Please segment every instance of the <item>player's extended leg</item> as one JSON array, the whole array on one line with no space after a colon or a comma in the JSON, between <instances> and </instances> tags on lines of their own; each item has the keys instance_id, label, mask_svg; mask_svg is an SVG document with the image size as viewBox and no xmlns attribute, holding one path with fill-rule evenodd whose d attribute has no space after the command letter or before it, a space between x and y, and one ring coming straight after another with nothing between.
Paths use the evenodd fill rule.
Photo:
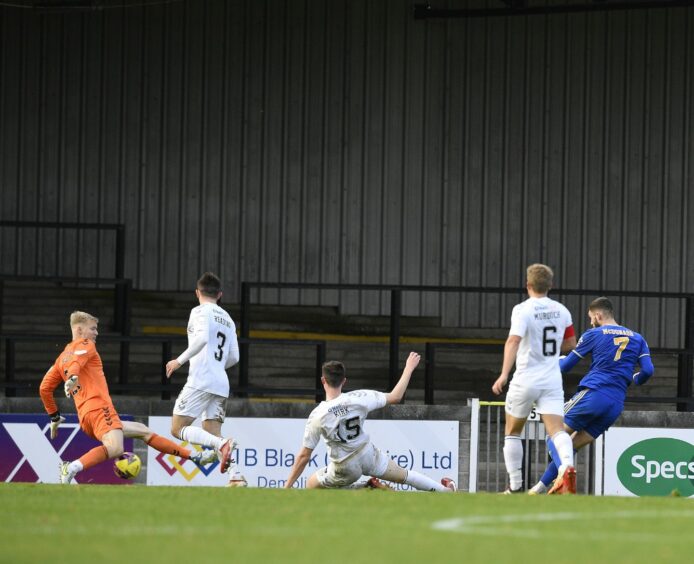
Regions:
<instances>
[{"instance_id":1,"label":"player's extended leg","mask_svg":"<svg viewBox=\"0 0 694 564\"><path fill-rule=\"evenodd\" d=\"M556 446L549 433L546 438L546 442L550 456L550 461L543 475L538 483L530 489L528 493L532 495L537 494L543 494L547 492L552 482L557 478L561 463ZM586 391L578 391L569 401L564 404L563 414L564 412L563 426L564 430L571 436L573 443L573 435L576 429L582 428L569 420L571 416L567 420L567 413L578 405L587 393ZM576 450L574 446L574 455Z\"/></svg>"},{"instance_id":2,"label":"player's extended leg","mask_svg":"<svg viewBox=\"0 0 694 564\"><path fill-rule=\"evenodd\" d=\"M78 459L71 462L65 462L61 463L60 472L60 479L61 483L70 483L77 474L82 471L93 467L109 459L119 456L123 451L123 433L122 429L114 429L107 432L101 436L102 445L93 448ZM91 430L91 426L84 429L86 434L95 438Z\"/></svg>"},{"instance_id":3,"label":"player's extended leg","mask_svg":"<svg viewBox=\"0 0 694 564\"><path fill-rule=\"evenodd\" d=\"M319 475L325 477L328 472L328 467L323 467L310 476L308 480L307 479L306 489L328 489L330 486L323 485L319 479ZM362 489L373 486L369 486L369 481L355 481L354 483L340 487L342 489ZM391 489L386 487L385 489Z\"/></svg>"},{"instance_id":4,"label":"player's extended leg","mask_svg":"<svg viewBox=\"0 0 694 564\"><path fill-rule=\"evenodd\" d=\"M553 457L549 463L539 482L529 491L529 493L540 494L546 493L550 485L557 477L559 469ZM565 430L571 435L572 439L574 453L595 440L587 431L581 431L575 432L565 424ZM554 444L552 440L548 435L547 439L550 455L554 457L550 443Z\"/></svg>"},{"instance_id":5,"label":"player's extended leg","mask_svg":"<svg viewBox=\"0 0 694 564\"><path fill-rule=\"evenodd\" d=\"M155 433L148 427L142 423L130 421L125 421L123 424L123 432L125 437L130 438L134 438L142 440L149 446L160 452L167 454L171 454L186 459L190 459L197 462L196 457L191 450L184 448L170 440L160 436Z\"/></svg>"},{"instance_id":6,"label":"player's extended leg","mask_svg":"<svg viewBox=\"0 0 694 564\"><path fill-rule=\"evenodd\" d=\"M549 490L552 483L556 478L558 474L558 466L555 464L553 459L550 459L548 465L540 479L528 492L531 495L545 494ZM546 440L550 440L548 436Z\"/></svg>"},{"instance_id":7,"label":"player's extended leg","mask_svg":"<svg viewBox=\"0 0 694 564\"><path fill-rule=\"evenodd\" d=\"M524 427L527 417L516 417L506 412L505 433L503 452L505 464L509 477L509 488L503 493L516 493L522 491L523 483L522 473L523 453L523 447L520 435Z\"/></svg>"},{"instance_id":8,"label":"player's extended leg","mask_svg":"<svg viewBox=\"0 0 694 564\"><path fill-rule=\"evenodd\" d=\"M228 465L229 479L227 485L229 487L247 487L247 482L239 468L238 461L231 457L231 451L228 456L230 456ZM222 421L215 419L205 419L202 423L203 430L216 437L219 437L222 442L222 446L226 441L231 441L230 445L237 445L233 439L223 439L221 430L222 426Z\"/></svg>"},{"instance_id":9,"label":"player's extended leg","mask_svg":"<svg viewBox=\"0 0 694 564\"><path fill-rule=\"evenodd\" d=\"M558 461L558 453L550 435L546 435L546 442L550 459L548 465L538 483L527 492L532 495L543 494L547 492L551 484L557 477L560 465L555 462L555 457ZM564 430L573 438L575 431L569 427L564 420ZM574 447L574 456L577 450Z\"/></svg>"},{"instance_id":10,"label":"player's extended leg","mask_svg":"<svg viewBox=\"0 0 694 564\"><path fill-rule=\"evenodd\" d=\"M326 472L327 468L322 468L317 471L309 477L306 487L308 489L322 489L325 487L319 482L318 477L319 473Z\"/></svg>"},{"instance_id":11,"label":"player's extended leg","mask_svg":"<svg viewBox=\"0 0 694 564\"><path fill-rule=\"evenodd\" d=\"M386 471L375 477L391 482L408 484L418 490L425 491L449 492L456 491L455 482L446 478L440 483L429 477L416 471L404 469L389 459ZM442 483L445 479L446 483Z\"/></svg>"},{"instance_id":12,"label":"player's extended leg","mask_svg":"<svg viewBox=\"0 0 694 564\"><path fill-rule=\"evenodd\" d=\"M327 466L320 469L310 476L306 485L306 489L342 489L349 488L359 480L365 471L363 462L366 452L362 451L346 461L339 463L332 461Z\"/></svg>"},{"instance_id":13,"label":"player's extended leg","mask_svg":"<svg viewBox=\"0 0 694 564\"><path fill-rule=\"evenodd\" d=\"M171 432L173 436L185 441L218 450L222 447L224 440L221 436L221 434L212 433L208 430L211 423L218 423L218 433L221 429L221 423L210 421L203 421L203 428L191 425L196 419L195 417L173 414L172 421Z\"/></svg>"},{"instance_id":14,"label":"player's extended leg","mask_svg":"<svg viewBox=\"0 0 694 564\"><path fill-rule=\"evenodd\" d=\"M171 432L173 436L185 441L214 449L220 461L220 471L223 473L227 472L231 463L231 454L236 445L234 439L221 437L221 426L225 418L227 398L185 386L179 395L176 401L173 412ZM197 417L202 417L203 427L192 426L192 424Z\"/></svg>"},{"instance_id":15,"label":"player's extended leg","mask_svg":"<svg viewBox=\"0 0 694 564\"><path fill-rule=\"evenodd\" d=\"M558 466L558 478L553 489L559 490L560 489L565 493L575 493L575 484L574 449L571 438L564 427L563 416L554 414L545 413L541 416L549 437L548 444L552 458Z\"/></svg>"},{"instance_id":16,"label":"player's extended leg","mask_svg":"<svg viewBox=\"0 0 694 564\"><path fill-rule=\"evenodd\" d=\"M90 437L101 442L100 446L93 448L78 459L71 462L60 462L60 483L69 484L77 473L90 468L110 458L117 456L123 452L123 425L113 405L104 404L101 408L83 414L80 420L80 426L83 432Z\"/></svg>"},{"instance_id":17,"label":"player's extended leg","mask_svg":"<svg viewBox=\"0 0 694 564\"><path fill-rule=\"evenodd\" d=\"M176 400L173 411L171 430L172 435L184 441L220 450L224 444L224 440L221 436L221 426L224 420L226 409L226 398L185 386ZM197 417L201 417L203 424L203 428L191 425ZM216 419L218 425L214 425Z\"/></svg>"}]
</instances>

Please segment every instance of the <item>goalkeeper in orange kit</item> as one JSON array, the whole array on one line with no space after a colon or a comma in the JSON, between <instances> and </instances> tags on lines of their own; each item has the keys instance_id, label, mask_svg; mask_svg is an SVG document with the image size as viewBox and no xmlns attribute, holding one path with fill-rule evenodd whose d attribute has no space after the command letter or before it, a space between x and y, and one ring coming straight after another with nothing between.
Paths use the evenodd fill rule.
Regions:
<instances>
[{"instance_id":1,"label":"goalkeeper in orange kit","mask_svg":"<svg viewBox=\"0 0 694 564\"><path fill-rule=\"evenodd\" d=\"M60 483L70 483L78 472L92 467L106 460L115 458L123 454L124 437L141 439L158 451L191 460L200 466L216 459L215 451L192 452L163 437L156 434L144 424L130 421L121 421L114 407L109 393L101 359L94 344L98 335L98 319L88 313L76 311L70 317L72 339L43 378L40 388L40 396L47 412L51 418L50 431L51 440L56 437L59 425L66 420L61 416L53 396L54 390L62 383L67 397L74 399L80 426L86 434L102 443L72 462L62 462L60 466Z\"/></svg>"}]
</instances>

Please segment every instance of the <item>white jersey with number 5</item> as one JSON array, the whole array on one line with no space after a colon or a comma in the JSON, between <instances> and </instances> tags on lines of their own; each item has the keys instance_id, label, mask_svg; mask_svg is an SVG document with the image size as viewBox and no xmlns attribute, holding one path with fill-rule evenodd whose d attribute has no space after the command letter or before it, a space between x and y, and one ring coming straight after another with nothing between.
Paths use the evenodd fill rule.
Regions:
<instances>
[{"instance_id":1,"label":"white jersey with number 5","mask_svg":"<svg viewBox=\"0 0 694 564\"><path fill-rule=\"evenodd\" d=\"M235 325L228 313L216 304L204 303L191 310L187 331L188 337L188 347L177 359L181 365L190 359L190 366L186 385L193 388L225 397L229 396L229 381L226 372L227 368L237 363L239 359L239 351Z\"/></svg>"},{"instance_id":2,"label":"white jersey with number 5","mask_svg":"<svg viewBox=\"0 0 694 564\"><path fill-rule=\"evenodd\" d=\"M564 305L547 297L537 298L532 297L513 308L509 334L521 337L517 357L513 382L538 389L553 388L561 384L562 380L559 365L560 351L566 329L572 325L571 314Z\"/></svg>"},{"instance_id":3,"label":"white jersey with number 5","mask_svg":"<svg viewBox=\"0 0 694 564\"><path fill-rule=\"evenodd\" d=\"M364 422L369 412L384 407L386 403L386 393L370 390L357 390L342 394L333 400L321 402L311 413L306 424L303 442L303 446L310 449L315 449L322 435L325 440L328 454L331 461L339 464L371 441L364 430Z\"/></svg>"}]
</instances>

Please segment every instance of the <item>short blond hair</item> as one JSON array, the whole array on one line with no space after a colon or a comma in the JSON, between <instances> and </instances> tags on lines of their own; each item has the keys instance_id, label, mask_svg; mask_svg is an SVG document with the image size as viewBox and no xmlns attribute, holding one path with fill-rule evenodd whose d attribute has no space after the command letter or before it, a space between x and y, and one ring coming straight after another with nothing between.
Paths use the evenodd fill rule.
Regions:
<instances>
[{"instance_id":1,"label":"short blond hair","mask_svg":"<svg viewBox=\"0 0 694 564\"><path fill-rule=\"evenodd\" d=\"M70 326L72 327L76 325L83 324L90 322L94 322L98 323L98 318L88 313L81 311L73 311L70 316Z\"/></svg>"},{"instance_id":2,"label":"short blond hair","mask_svg":"<svg viewBox=\"0 0 694 564\"><path fill-rule=\"evenodd\" d=\"M551 288L554 274L553 271L549 266L538 263L530 265L527 269L527 283L535 292L547 294Z\"/></svg>"}]
</instances>

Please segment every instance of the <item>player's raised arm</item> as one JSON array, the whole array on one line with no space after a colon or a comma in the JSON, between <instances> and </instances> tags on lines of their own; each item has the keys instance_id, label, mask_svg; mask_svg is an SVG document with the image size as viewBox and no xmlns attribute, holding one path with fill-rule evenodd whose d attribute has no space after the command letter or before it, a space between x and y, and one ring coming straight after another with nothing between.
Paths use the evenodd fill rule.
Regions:
<instances>
[{"instance_id":1,"label":"player's raised arm","mask_svg":"<svg viewBox=\"0 0 694 564\"><path fill-rule=\"evenodd\" d=\"M386 404L396 404L401 402L409 384L413 372L420 362L421 356L415 352L411 352L408 357L405 367L398 382L391 392L386 394Z\"/></svg>"},{"instance_id":2,"label":"player's raised arm","mask_svg":"<svg viewBox=\"0 0 694 564\"><path fill-rule=\"evenodd\" d=\"M291 489L296 481L303 472L311 457L313 450L304 446L295 457L295 461L293 465L284 487L286 489Z\"/></svg>"},{"instance_id":3,"label":"player's raised arm","mask_svg":"<svg viewBox=\"0 0 694 564\"><path fill-rule=\"evenodd\" d=\"M501 394L508 380L509 375L515 362L519 347L522 337L517 335L511 334L507 339L504 348L504 356L500 375L492 386L492 391L497 395Z\"/></svg>"}]
</instances>

